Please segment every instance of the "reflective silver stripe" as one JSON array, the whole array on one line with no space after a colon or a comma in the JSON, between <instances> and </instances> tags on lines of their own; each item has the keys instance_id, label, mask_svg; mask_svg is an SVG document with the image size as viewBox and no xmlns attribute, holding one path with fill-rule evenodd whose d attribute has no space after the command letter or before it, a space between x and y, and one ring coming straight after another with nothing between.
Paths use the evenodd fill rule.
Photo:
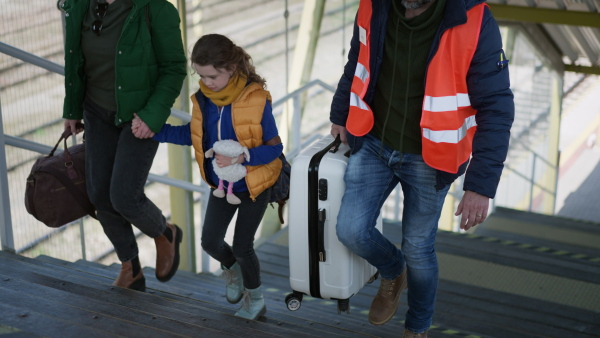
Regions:
<instances>
[{"instance_id":1,"label":"reflective silver stripe","mask_svg":"<svg viewBox=\"0 0 600 338\"><path fill-rule=\"evenodd\" d=\"M475 116L470 116L466 118L464 123L459 129L455 130L448 130L436 131L425 128L423 128L423 137L433 142L438 143L449 143L456 144L462 140L466 136L468 129L469 129L477 125L475 120Z\"/></svg>"},{"instance_id":2,"label":"reflective silver stripe","mask_svg":"<svg viewBox=\"0 0 600 338\"><path fill-rule=\"evenodd\" d=\"M425 96L424 101L424 110L433 112L456 111L460 107L466 107L470 106L470 102L468 94L463 93L459 93L454 96L447 96L439 97Z\"/></svg>"},{"instance_id":3,"label":"reflective silver stripe","mask_svg":"<svg viewBox=\"0 0 600 338\"><path fill-rule=\"evenodd\" d=\"M369 76L369 73L367 69L361 63L357 63L356 69L354 75L360 79L363 83L365 83Z\"/></svg>"},{"instance_id":4,"label":"reflective silver stripe","mask_svg":"<svg viewBox=\"0 0 600 338\"><path fill-rule=\"evenodd\" d=\"M359 27L359 37L360 43L361 43L366 46L367 46L367 30L364 28L360 26Z\"/></svg>"},{"instance_id":5,"label":"reflective silver stripe","mask_svg":"<svg viewBox=\"0 0 600 338\"><path fill-rule=\"evenodd\" d=\"M360 109L369 111L370 109L366 103L356 94L352 92L351 91L350 104L352 106L354 106L360 108Z\"/></svg>"}]
</instances>

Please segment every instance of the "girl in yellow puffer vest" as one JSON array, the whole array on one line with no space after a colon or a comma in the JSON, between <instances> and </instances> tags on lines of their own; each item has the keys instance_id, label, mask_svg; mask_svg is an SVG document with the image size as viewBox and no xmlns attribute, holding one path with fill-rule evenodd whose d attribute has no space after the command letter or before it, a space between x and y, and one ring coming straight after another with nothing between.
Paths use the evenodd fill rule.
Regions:
<instances>
[{"instance_id":1,"label":"girl in yellow puffer vest","mask_svg":"<svg viewBox=\"0 0 600 338\"><path fill-rule=\"evenodd\" d=\"M194 46L191 58L192 66L200 76L200 90L190 97L193 103L192 121L184 126L164 125L159 133L152 137L157 141L193 146L202 177L212 188L204 221L201 242L202 247L207 253L220 262L226 280L226 298L231 303L237 303L243 299L241 308L237 311L236 316L254 320L267 312L260 287L260 265L253 248L254 237L270 199L271 187L276 181L283 165L278 158L283 149L272 112L270 93L265 90L265 80L257 74L248 54L228 38L217 34L209 34L200 38ZM217 197L212 194L219 180L211 165L205 159L204 152L212 148L216 140L233 139L249 149L249 161L242 155L233 158L218 154L213 155L219 168L239 163L246 166L247 174L244 180L233 183L233 192L241 200L241 204L229 204L226 199ZM227 229L236 211L238 212L232 246L224 241Z\"/></svg>"}]
</instances>

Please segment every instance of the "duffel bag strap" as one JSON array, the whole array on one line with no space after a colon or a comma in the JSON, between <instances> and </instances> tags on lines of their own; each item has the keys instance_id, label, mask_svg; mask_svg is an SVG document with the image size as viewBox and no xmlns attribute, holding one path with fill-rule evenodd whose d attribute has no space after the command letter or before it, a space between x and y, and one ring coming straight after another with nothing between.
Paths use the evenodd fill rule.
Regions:
<instances>
[{"instance_id":1,"label":"duffel bag strap","mask_svg":"<svg viewBox=\"0 0 600 338\"><path fill-rule=\"evenodd\" d=\"M66 179L59 170L51 167L47 167L39 171L42 171L52 175L60 182L64 185L67 190L74 196L77 202L89 215L95 219L97 219L95 211L96 209L86 196L77 188L72 180L78 177L77 173L73 166L73 161L66 142L68 137L72 134L70 129L66 128L56 144L48 156L48 157L52 157L61 141L64 141L64 159L68 174L71 180ZM77 127L83 129L84 125L78 122ZM33 197L29 197L31 202ZM33 203L29 204L33 206Z\"/></svg>"},{"instance_id":2,"label":"duffel bag strap","mask_svg":"<svg viewBox=\"0 0 600 338\"><path fill-rule=\"evenodd\" d=\"M79 176L76 170L75 169L71 154L67 145L67 140L65 137L64 142L64 148L63 157L65 165L68 175L71 180L77 179Z\"/></svg>"}]
</instances>

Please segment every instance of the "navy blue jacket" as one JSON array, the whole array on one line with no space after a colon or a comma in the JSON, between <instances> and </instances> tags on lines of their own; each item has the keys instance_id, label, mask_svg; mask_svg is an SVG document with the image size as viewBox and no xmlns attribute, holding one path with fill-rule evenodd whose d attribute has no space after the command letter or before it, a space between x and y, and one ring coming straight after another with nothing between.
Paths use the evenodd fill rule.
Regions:
<instances>
[{"instance_id":1,"label":"navy blue jacket","mask_svg":"<svg viewBox=\"0 0 600 338\"><path fill-rule=\"evenodd\" d=\"M500 55L504 53L502 49L502 41L498 26L489 9L485 8L478 45L467 75L468 93L472 107L478 111L476 115L477 129L473 142L472 160L462 164L457 175L438 170L436 188L440 189L451 183L466 171L463 189L473 191L491 198L495 195L508 150L510 131L514 117L514 102L509 80L508 66L498 66ZM370 82L363 101L371 105L382 63L385 37L391 0L372 1L373 11L371 22L371 33ZM350 90L357 62L360 43L358 29L355 21L353 35L347 63L332 102L330 120L334 124L345 126L348 115L350 98ZM466 22L466 11L485 0L446 0L444 17L436 34L428 58L428 65L437 51L442 34L446 30ZM362 146L363 139L347 133L348 141L353 153L357 152ZM425 86L425 78L422 85Z\"/></svg>"}]
</instances>

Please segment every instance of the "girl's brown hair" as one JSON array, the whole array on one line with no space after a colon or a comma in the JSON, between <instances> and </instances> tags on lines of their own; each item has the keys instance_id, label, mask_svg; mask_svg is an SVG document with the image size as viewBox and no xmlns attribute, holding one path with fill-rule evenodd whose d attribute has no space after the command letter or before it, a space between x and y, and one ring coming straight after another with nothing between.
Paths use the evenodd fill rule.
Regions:
<instances>
[{"instance_id":1,"label":"girl's brown hair","mask_svg":"<svg viewBox=\"0 0 600 338\"><path fill-rule=\"evenodd\" d=\"M255 68L252 63L252 60L249 54L245 52L242 48L236 45L228 38L219 34L208 34L203 36L197 41L192 50L191 59L192 64L196 64L202 66L206 66L210 65L216 68L220 68L232 71L235 65L235 73L245 75L250 82L256 82L266 89L266 80L256 73Z\"/></svg>"}]
</instances>

